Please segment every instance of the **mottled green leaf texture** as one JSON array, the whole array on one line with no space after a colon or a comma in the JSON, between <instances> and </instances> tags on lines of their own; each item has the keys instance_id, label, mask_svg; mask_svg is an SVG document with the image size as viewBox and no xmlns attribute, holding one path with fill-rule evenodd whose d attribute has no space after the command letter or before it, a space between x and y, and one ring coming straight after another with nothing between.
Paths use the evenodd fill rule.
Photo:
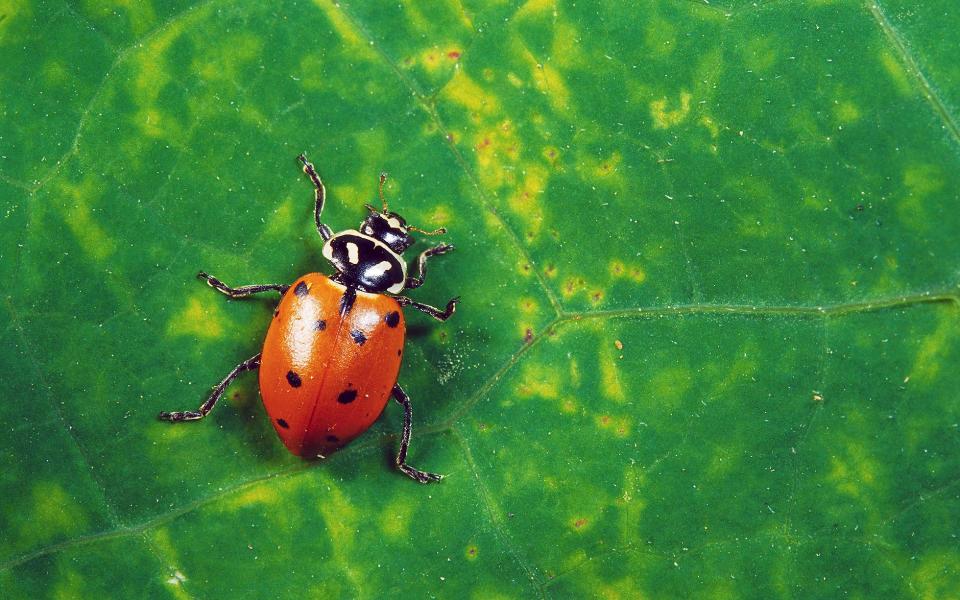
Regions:
<instances>
[{"instance_id":1,"label":"mottled green leaf texture","mask_svg":"<svg viewBox=\"0 0 960 600\"><path fill-rule=\"evenodd\" d=\"M0 598L816 598L946 598L960 595L960 7L956 0L794 0L486 1L0 0ZM277 294L230 301L195 278L202 269L233 285L289 283L308 271L329 272L313 222L313 188L295 160L305 150L327 183L326 221L338 230L358 227L384 170L389 207L424 229L448 227L446 236L420 238L408 257L443 240L457 251L432 259L425 285L408 296L439 307L460 294L459 311L444 324L411 310L401 380L415 407L410 464L447 475L440 484L420 485L393 469L403 411L393 403L369 432L326 460L306 462L286 452L263 411L255 374L242 374L207 420L177 425L157 421L158 411L195 409L234 365L259 352Z\"/></svg>"}]
</instances>

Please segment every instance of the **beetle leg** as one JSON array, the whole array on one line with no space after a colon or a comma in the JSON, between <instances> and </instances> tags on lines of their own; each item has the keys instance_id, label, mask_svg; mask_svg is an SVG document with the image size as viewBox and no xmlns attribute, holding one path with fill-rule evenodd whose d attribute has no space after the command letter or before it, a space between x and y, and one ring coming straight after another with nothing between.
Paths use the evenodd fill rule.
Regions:
<instances>
[{"instance_id":1,"label":"beetle leg","mask_svg":"<svg viewBox=\"0 0 960 600\"><path fill-rule=\"evenodd\" d=\"M290 285L271 284L242 286L235 288L231 288L215 277L203 272L199 272L197 276L202 279L206 280L207 284L212 287L231 298L242 298L250 295L267 291L277 291L283 294L289 289Z\"/></svg>"},{"instance_id":2,"label":"beetle leg","mask_svg":"<svg viewBox=\"0 0 960 600\"><path fill-rule=\"evenodd\" d=\"M397 467L404 473L410 477L421 483L428 483L434 481L440 481L443 477L442 475L421 471L407 464L406 459L411 435L412 423L412 411L410 399L398 383L394 385L392 392L393 398L404 407L403 429L400 447L396 460Z\"/></svg>"},{"instance_id":3,"label":"beetle leg","mask_svg":"<svg viewBox=\"0 0 960 600\"><path fill-rule=\"evenodd\" d=\"M411 276L406 278L405 288L412 289L418 288L423 284L426 273L426 262L429 257L444 254L454 249L453 244L441 244L423 251L418 258L417 265L418 275L415 277Z\"/></svg>"},{"instance_id":4,"label":"beetle leg","mask_svg":"<svg viewBox=\"0 0 960 600\"><path fill-rule=\"evenodd\" d=\"M403 296L394 296L394 299L402 306L410 306L440 321L446 321L455 311L456 306L460 299L459 296L455 297L448 301L445 310L441 310L435 307L418 302Z\"/></svg>"},{"instance_id":5,"label":"beetle leg","mask_svg":"<svg viewBox=\"0 0 960 600\"><path fill-rule=\"evenodd\" d=\"M315 169L313 164L308 161L304 153L302 153L298 156L298 160L303 164L303 170L311 179L316 189L315 194L315 221L318 232L324 241L328 240L332 237L333 233L330 227L321 222L321 215L324 205L326 193L323 183Z\"/></svg>"},{"instance_id":6,"label":"beetle leg","mask_svg":"<svg viewBox=\"0 0 960 600\"><path fill-rule=\"evenodd\" d=\"M158 418L162 420L173 422L192 421L201 419L209 413L223 394L228 385L240 374L246 371L257 369L260 365L261 354L259 353L238 365L214 388L211 394L205 402L199 407L198 411L185 411L169 412L163 411L159 413Z\"/></svg>"}]
</instances>

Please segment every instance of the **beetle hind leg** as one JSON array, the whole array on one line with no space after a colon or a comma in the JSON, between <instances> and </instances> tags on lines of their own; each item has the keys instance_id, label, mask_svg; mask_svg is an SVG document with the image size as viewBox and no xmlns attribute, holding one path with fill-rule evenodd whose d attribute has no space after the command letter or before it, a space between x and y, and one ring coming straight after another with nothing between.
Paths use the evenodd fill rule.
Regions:
<instances>
[{"instance_id":1,"label":"beetle hind leg","mask_svg":"<svg viewBox=\"0 0 960 600\"><path fill-rule=\"evenodd\" d=\"M411 466L406 463L406 459L411 435L412 425L412 411L410 398L400 386L399 384L395 384L392 393L395 400L404 407L403 429L400 448L396 458L396 463L399 470L413 479L421 483L427 483L440 481L444 475L422 471Z\"/></svg>"},{"instance_id":2,"label":"beetle hind leg","mask_svg":"<svg viewBox=\"0 0 960 600\"><path fill-rule=\"evenodd\" d=\"M254 356L244 361L235 367L213 390L211 394L205 402L199 407L197 411L179 411L171 412L163 411L159 413L158 419L173 422L179 422L199 420L206 416L210 412L221 397L229 384L238 376L243 372L257 369L260 365L261 354L259 353Z\"/></svg>"}]
</instances>

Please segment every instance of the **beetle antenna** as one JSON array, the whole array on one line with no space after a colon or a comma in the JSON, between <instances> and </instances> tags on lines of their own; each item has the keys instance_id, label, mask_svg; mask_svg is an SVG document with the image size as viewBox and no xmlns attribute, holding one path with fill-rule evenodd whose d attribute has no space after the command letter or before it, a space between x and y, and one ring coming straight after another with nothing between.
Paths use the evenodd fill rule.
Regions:
<instances>
[{"instance_id":1,"label":"beetle antenna","mask_svg":"<svg viewBox=\"0 0 960 600\"><path fill-rule=\"evenodd\" d=\"M427 231L414 226L407 226L408 231L416 231L422 233L426 235L438 235L446 233L446 228L442 227L432 231Z\"/></svg>"},{"instance_id":2,"label":"beetle antenna","mask_svg":"<svg viewBox=\"0 0 960 600\"><path fill-rule=\"evenodd\" d=\"M379 179L379 196L381 201L383 205L383 214L388 212L387 202L384 196L384 187L387 177L387 172L381 172Z\"/></svg>"}]
</instances>

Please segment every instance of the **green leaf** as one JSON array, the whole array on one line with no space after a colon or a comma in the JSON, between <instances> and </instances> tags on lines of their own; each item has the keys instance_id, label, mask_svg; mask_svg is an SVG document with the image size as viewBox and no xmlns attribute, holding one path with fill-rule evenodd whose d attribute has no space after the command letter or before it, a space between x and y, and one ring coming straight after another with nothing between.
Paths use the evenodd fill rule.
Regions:
<instances>
[{"instance_id":1,"label":"green leaf","mask_svg":"<svg viewBox=\"0 0 960 600\"><path fill-rule=\"evenodd\" d=\"M948 597L960 589L960 370L960 209L960 8L948 0L787 1L503 2L400 3L72 2L0 1L0 378L4 382L0 418L0 596L16 597L609 597ZM158 411L193 409L234 365L257 352L273 310L273 299L227 300L193 278L204 269L232 284L285 283L326 266L312 221L312 189L294 159L306 150L329 185L325 220L339 230L357 225L384 169L391 207L422 227L446 225L457 252L433 259L426 285L411 296L435 305L462 294L458 314L442 325L413 313L401 381L414 400L413 465L448 475L440 485L420 486L392 469L402 414L394 405L365 436L322 462L305 462L286 453L264 415L253 376L241 377L206 421L179 425L158 422Z\"/></svg>"}]
</instances>

